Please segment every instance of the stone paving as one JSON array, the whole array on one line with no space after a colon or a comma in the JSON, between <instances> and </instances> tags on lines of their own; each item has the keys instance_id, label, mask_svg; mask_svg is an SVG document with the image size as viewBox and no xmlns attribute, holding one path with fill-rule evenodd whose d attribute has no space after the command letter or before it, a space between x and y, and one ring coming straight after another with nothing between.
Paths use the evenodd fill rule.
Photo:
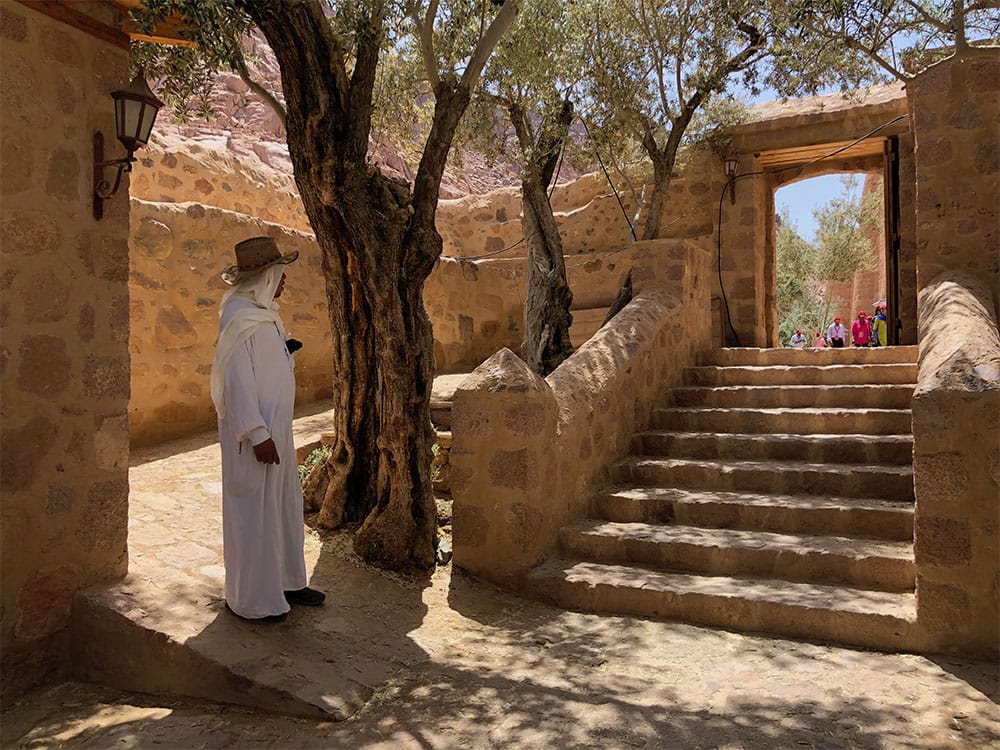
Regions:
<instances>
[{"instance_id":1,"label":"stone paving","mask_svg":"<svg viewBox=\"0 0 1000 750\"><path fill-rule=\"evenodd\" d=\"M330 591L326 608L294 611L285 624L248 626L222 611L221 507L218 448L210 434L134 454L131 472L130 577L122 587L158 586L163 613L149 612L152 620L176 610L188 625L190 642L207 638L211 631L250 660L273 659L291 674L314 675L317 663L333 683L348 673L368 689L348 720L335 722L290 717L229 705L69 682L34 694L5 710L1 727L3 747L198 748L899 748L996 747L1000 741L998 666L959 659L870 652L706 629L683 624L567 612L499 592L446 566L423 578L387 574L363 564L352 554L346 533L307 533L306 554L312 582ZM320 405L296 421L296 445L316 439L327 421Z\"/></svg>"}]
</instances>

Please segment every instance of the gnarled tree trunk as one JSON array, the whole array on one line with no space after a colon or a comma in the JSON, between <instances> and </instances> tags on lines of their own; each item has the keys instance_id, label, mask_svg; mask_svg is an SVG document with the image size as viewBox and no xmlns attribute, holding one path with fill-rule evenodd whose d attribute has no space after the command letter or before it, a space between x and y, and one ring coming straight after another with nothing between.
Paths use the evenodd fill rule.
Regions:
<instances>
[{"instance_id":1,"label":"gnarled tree trunk","mask_svg":"<svg viewBox=\"0 0 1000 750\"><path fill-rule=\"evenodd\" d=\"M547 192L573 117L572 103L567 98L551 124L543 123L538 127L542 134L536 144L532 139L526 114L515 104L508 105L508 112L524 158L521 186L522 200L522 229L528 250L528 278L525 302L525 334L520 355L533 370L545 377L574 352L570 337L572 293L568 284L561 239Z\"/></svg>"},{"instance_id":2,"label":"gnarled tree trunk","mask_svg":"<svg viewBox=\"0 0 1000 750\"><path fill-rule=\"evenodd\" d=\"M321 252L332 329L336 443L324 470L328 481L320 508L319 523L330 528L345 522L361 522L354 544L361 557L388 567L433 565L436 519L430 472L434 434L430 419L430 400L433 378L433 345L431 325L422 302L423 285L443 247L433 223L447 153L460 119L469 102L470 84L448 76L437 83L434 119L412 191L405 182L388 178L367 162L373 87L384 21L374 10L357 34L353 70L347 74L346 53L317 2L244 0L245 8L267 37L280 65L287 112L287 136L296 182Z\"/></svg>"}]
</instances>

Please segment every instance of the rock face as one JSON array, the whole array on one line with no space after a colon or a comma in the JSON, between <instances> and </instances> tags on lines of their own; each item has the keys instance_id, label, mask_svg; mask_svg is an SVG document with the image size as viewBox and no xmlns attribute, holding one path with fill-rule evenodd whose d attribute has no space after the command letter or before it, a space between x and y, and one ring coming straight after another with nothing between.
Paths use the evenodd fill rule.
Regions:
<instances>
[{"instance_id":1,"label":"rock face","mask_svg":"<svg viewBox=\"0 0 1000 750\"><path fill-rule=\"evenodd\" d=\"M235 73L224 73L217 76L210 98L213 114L206 120L181 122L168 111L161 112L156 129L163 137L179 136L242 157L254 156L263 164L290 177L292 169L282 124L276 113ZM520 176L516 160L499 160L491 164L478 154L464 152L461 166L447 169L441 187L441 197L447 199L488 192L497 188L516 184ZM250 65L252 78L283 101L280 82L280 71L272 52L261 34L254 31L248 47L249 57L256 61ZM411 181L416 171L416 162L410 163L399 150L389 145L373 143L372 160L388 175ZM561 171L561 179L574 179L579 173L564 165Z\"/></svg>"}]
</instances>

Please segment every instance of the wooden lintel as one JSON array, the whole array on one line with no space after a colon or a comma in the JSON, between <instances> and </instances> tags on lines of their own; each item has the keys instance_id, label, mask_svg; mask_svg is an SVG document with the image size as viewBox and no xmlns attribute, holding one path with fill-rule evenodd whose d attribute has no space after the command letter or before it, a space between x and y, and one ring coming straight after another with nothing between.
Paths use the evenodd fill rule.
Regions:
<instances>
[{"instance_id":1,"label":"wooden lintel","mask_svg":"<svg viewBox=\"0 0 1000 750\"><path fill-rule=\"evenodd\" d=\"M181 23L178 18L170 18L167 22L156 27L151 34L144 34L129 20L124 22L124 29L100 21L74 8L65 0L17 0L23 5L72 26L93 36L128 51L132 39L166 45L194 47L195 43L181 36ZM134 0L109 0L109 4L127 17L129 10L139 4Z\"/></svg>"},{"instance_id":2,"label":"wooden lintel","mask_svg":"<svg viewBox=\"0 0 1000 750\"><path fill-rule=\"evenodd\" d=\"M74 27L108 43L125 50L129 50L131 41L127 34L116 28L77 10L62 0L18 0L21 4L45 15Z\"/></svg>"}]
</instances>

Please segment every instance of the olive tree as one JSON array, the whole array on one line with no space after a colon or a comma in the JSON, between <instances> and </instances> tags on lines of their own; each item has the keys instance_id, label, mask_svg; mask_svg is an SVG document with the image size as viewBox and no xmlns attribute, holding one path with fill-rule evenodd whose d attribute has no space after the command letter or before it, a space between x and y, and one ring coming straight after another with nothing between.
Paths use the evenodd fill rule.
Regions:
<instances>
[{"instance_id":1,"label":"olive tree","mask_svg":"<svg viewBox=\"0 0 1000 750\"><path fill-rule=\"evenodd\" d=\"M519 157L523 236L528 256L528 273L524 307L525 331L520 354L531 368L544 377L573 352L570 336L572 294L568 284L561 238L548 194L569 139L570 127L574 119L574 90L585 70L584 46L574 4L540 0L527 0L518 21L501 42L490 61L463 128L469 143L489 157L506 156L512 149Z\"/></svg>"},{"instance_id":2,"label":"olive tree","mask_svg":"<svg viewBox=\"0 0 1000 750\"><path fill-rule=\"evenodd\" d=\"M435 224L438 195L447 156L459 124L490 55L519 12L521 0L147 0L138 20L148 25L170 13L179 13L197 49L146 53L146 61L168 64L171 54L181 59L190 79L226 68L238 70L242 58L239 35L254 27L262 31L280 66L282 111L295 180L321 254L333 336L334 427L335 443L324 469L327 482L318 518L323 526L359 521L354 547L363 558L390 567L433 565L437 521L430 475L433 429L430 419L430 399L434 374L431 324L421 299L424 283L443 249ZM382 59L403 50L418 58L434 104L413 184L384 176L368 157ZM482 19L473 33L469 17Z\"/></svg>"}]
</instances>

